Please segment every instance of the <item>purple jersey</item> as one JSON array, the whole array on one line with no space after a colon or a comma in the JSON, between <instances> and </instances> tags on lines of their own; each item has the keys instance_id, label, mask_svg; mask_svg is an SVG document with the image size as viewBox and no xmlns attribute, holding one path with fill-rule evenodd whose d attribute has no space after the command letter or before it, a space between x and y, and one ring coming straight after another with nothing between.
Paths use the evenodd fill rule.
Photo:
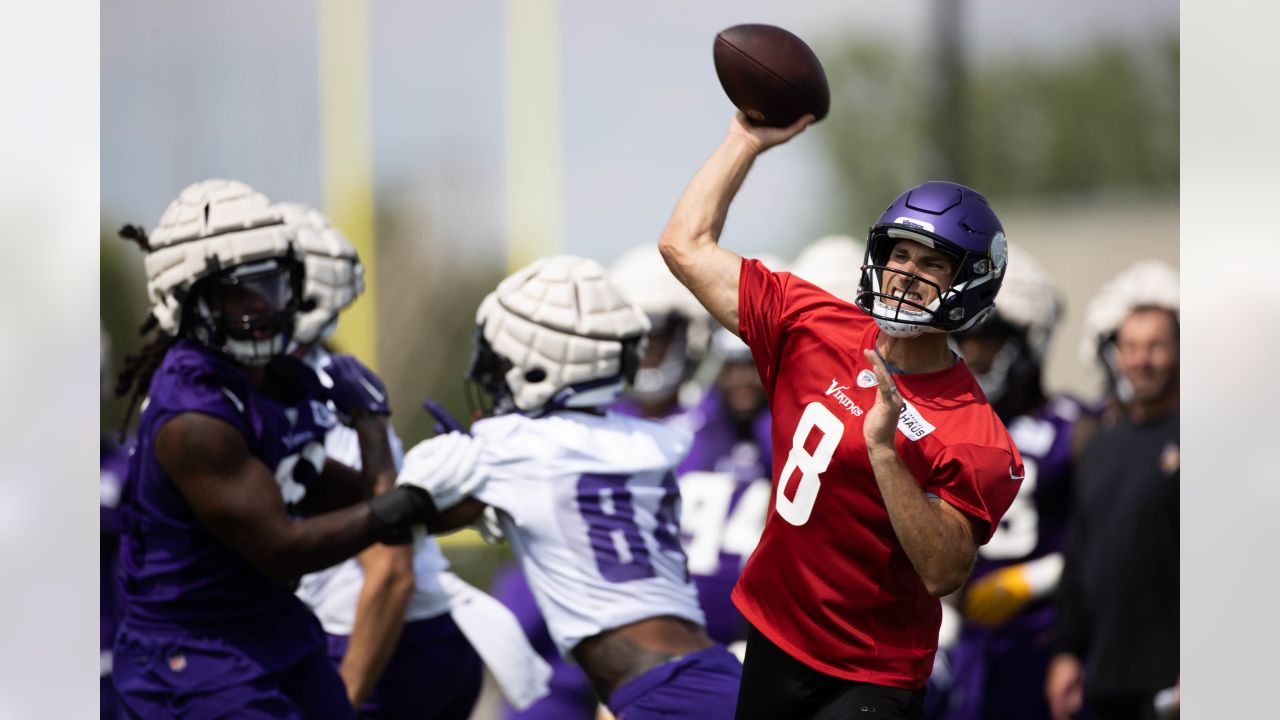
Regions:
<instances>
[{"instance_id":1,"label":"purple jersey","mask_svg":"<svg viewBox=\"0 0 1280 720\"><path fill-rule=\"evenodd\" d=\"M1014 418L1008 425L1009 432L1024 460L1025 474L1019 493L1002 519L992 539L980 548L970 581L999 568L1040 558L1063 550L1070 505L1071 453L1072 427L1086 411L1082 404L1068 397L1056 397L1032 413Z\"/></svg>"},{"instance_id":2,"label":"purple jersey","mask_svg":"<svg viewBox=\"0 0 1280 720\"><path fill-rule=\"evenodd\" d=\"M735 422L726 409L722 393L712 389L696 407L683 414L670 417L664 422L695 433L692 448L677 470L681 494L681 537L706 619L706 629L713 639L725 645L745 638L745 622L730 597L743 565L760 538L768 506L771 462L770 416L766 408L745 423Z\"/></svg>"},{"instance_id":3,"label":"purple jersey","mask_svg":"<svg viewBox=\"0 0 1280 720\"><path fill-rule=\"evenodd\" d=\"M121 553L122 593L125 604L124 623L139 632L210 634L234 633L246 643L242 650L255 658L263 669L286 667L311 652L324 652L324 639L317 622L286 582L268 578L205 529L153 455L157 431L170 419L187 412L206 414L229 424L241 433L252 454L274 472L287 507L292 510L318 476L324 461L324 434L335 422L331 411L320 400L314 374L301 363L288 357L276 358L268 368L265 388L256 388L236 364L182 338L168 352L153 376L141 418L122 506L124 518Z\"/></svg>"},{"instance_id":4,"label":"purple jersey","mask_svg":"<svg viewBox=\"0 0 1280 720\"><path fill-rule=\"evenodd\" d=\"M937 714L950 720L991 720L995 718L1049 718L1042 683L1050 655L1049 634L1054 612L1048 598L1029 603L1021 612L995 628L967 621L962 624L960 637L946 653L950 671L949 688ZM1003 567L1034 560L1063 550L1071 505L1072 431L1077 420L1090 411L1075 399L1059 396L1033 412L1013 419L1007 427L1021 454L1026 474L1021 487L992 540L980 549L970 581Z\"/></svg>"},{"instance_id":5,"label":"purple jersey","mask_svg":"<svg viewBox=\"0 0 1280 720\"><path fill-rule=\"evenodd\" d=\"M116 588L121 521L119 507L128 465L128 454L124 449L104 437L100 443L100 717L105 720L119 716L116 696L110 677L113 661L112 648L119 618L119 609L116 594Z\"/></svg>"}]
</instances>

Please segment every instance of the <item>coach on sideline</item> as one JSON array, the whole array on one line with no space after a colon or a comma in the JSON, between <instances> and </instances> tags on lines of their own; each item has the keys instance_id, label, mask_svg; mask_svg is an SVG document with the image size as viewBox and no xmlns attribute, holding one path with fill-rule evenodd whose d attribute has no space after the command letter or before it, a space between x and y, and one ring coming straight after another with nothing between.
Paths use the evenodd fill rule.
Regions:
<instances>
[{"instance_id":1,"label":"coach on sideline","mask_svg":"<svg viewBox=\"0 0 1280 720\"><path fill-rule=\"evenodd\" d=\"M771 400L774 485L764 532L734 591L733 599L750 624L737 718L834 717L874 711L876 718L919 718L936 648L941 613L938 597L959 588L972 568L978 546L989 539L1018 490L1023 473L1020 455L966 366L947 346L947 333L968 329L992 311L1008 256L1002 225L983 197L969 187L932 181L899 195L871 229L856 304L850 304L789 273L775 273L718 245L728 208L758 154L799 134L813 119L808 115L785 129L753 126L738 112L725 139L684 190L658 244L669 267L720 323L747 342Z\"/></svg>"},{"instance_id":2,"label":"coach on sideline","mask_svg":"<svg viewBox=\"0 0 1280 720\"><path fill-rule=\"evenodd\" d=\"M1173 714L1179 707L1180 422L1179 277L1171 267L1148 261L1133 266L1110 281L1090 304L1087 318L1101 320L1100 334L1091 340L1097 356L1115 374L1116 410L1104 416L1100 429L1083 451L1073 485L1074 514L1067 538L1063 574L1056 598L1057 615L1052 640L1056 651L1046 675L1046 696L1054 720L1072 717L1083 707L1094 720L1166 717L1157 711L1157 703Z\"/></svg>"}]
</instances>

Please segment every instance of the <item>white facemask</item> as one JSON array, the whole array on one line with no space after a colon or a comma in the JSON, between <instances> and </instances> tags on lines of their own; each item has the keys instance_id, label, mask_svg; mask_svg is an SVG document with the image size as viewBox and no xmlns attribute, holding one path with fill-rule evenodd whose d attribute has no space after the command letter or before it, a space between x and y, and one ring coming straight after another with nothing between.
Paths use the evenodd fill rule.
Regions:
<instances>
[{"instance_id":1,"label":"white facemask","mask_svg":"<svg viewBox=\"0 0 1280 720\"><path fill-rule=\"evenodd\" d=\"M917 337L930 329L927 325L885 319L880 316L895 316L904 320L923 323L929 321L931 317L929 313L914 311L904 308L891 308L876 297L873 303L874 310L873 314L879 327L889 335L899 338L912 338Z\"/></svg>"}]
</instances>

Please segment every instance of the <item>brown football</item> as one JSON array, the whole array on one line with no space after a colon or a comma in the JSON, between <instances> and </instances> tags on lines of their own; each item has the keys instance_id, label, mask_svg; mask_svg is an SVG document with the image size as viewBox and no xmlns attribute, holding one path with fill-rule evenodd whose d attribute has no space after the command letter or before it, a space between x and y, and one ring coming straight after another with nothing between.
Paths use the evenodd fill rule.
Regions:
<instances>
[{"instance_id":1,"label":"brown football","mask_svg":"<svg viewBox=\"0 0 1280 720\"><path fill-rule=\"evenodd\" d=\"M729 99L756 124L780 127L789 125L804 114L813 114L817 120L823 119L829 111L830 100L828 83L821 63L807 44L791 32L775 26L760 24L742 24L725 29L716 36L713 49L713 59L718 78Z\"/></svg>"}]
</instances>

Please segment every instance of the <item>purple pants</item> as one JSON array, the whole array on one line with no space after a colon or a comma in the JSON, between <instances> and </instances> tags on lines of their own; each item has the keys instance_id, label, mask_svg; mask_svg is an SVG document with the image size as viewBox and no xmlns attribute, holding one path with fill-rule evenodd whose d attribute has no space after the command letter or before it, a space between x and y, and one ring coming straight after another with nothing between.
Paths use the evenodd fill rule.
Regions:
<instances>
[{"instance_id":1,"label":"purple pants","mask_svg":"<svg viewBox=\"0 0 1280 720\"><path fill-rule=\"evenodd\" d=\"M1049 712L1044 692L1044 683L1051 652L1048 631L1032 632L991 631L979 628L966 628L949 654L952 678L945 717L949 720L1048 720Z\"/></svg>"},{"instance_id":2,"label":"purple pants","mask_svg":"<svg viewBox=\"0 0 1280 720\"><path fill-rule=\"evenodd\" d=\"M719 644L671 661L650 670L619 687L612 695L607 704L618 720L674 719L679 720L730 720L734 717L742 669L740 661Z\"/></svg>"},{"instance_id":3,"label":"purple pants","mask_svg":"<svg viewBox=\"0 0 1280 720\"><path fill-rule=\"evenodd\" d=\"M598 701L583 671L579 666L567 663L554 651L550 657L544 657L552 667L552 676L549 682L548 694L523 710L504 707L503 720L595 720Z\"/></svg>"},{"instance_id":4,"label":"purple pants","mask_svg":"<svg viewBox=\"0 0 1280 720\"><path fill-rule=\"evenodd\" d=\"M355 715L346 697L343 682L329 662L319 642L309 643L315 648L308 652L302 644L296 658L290 657L289 648L282 648L278 657L266 659L247 652L231 637L135 633L126 625L120 628L114 651L113 680L127 716L134 718L189 718L193 720L212 720L216 718L351 720Z\"/></svg>"},{"instance_id":5,"label":"purple pants","mask_svg":"<svg viewBox=\"0 0 1280 720\"><path fill-rule=\"evenodd\" d=\"M431 718L435 720L467 720L481 690L483 667L482 661L448 613L437 617L406 623L397 646L376 686L359 710L360 718ZM328 654L333 667L337 668L349 645L349 636L328 635Z\"/></svg>"}]
</instances>

